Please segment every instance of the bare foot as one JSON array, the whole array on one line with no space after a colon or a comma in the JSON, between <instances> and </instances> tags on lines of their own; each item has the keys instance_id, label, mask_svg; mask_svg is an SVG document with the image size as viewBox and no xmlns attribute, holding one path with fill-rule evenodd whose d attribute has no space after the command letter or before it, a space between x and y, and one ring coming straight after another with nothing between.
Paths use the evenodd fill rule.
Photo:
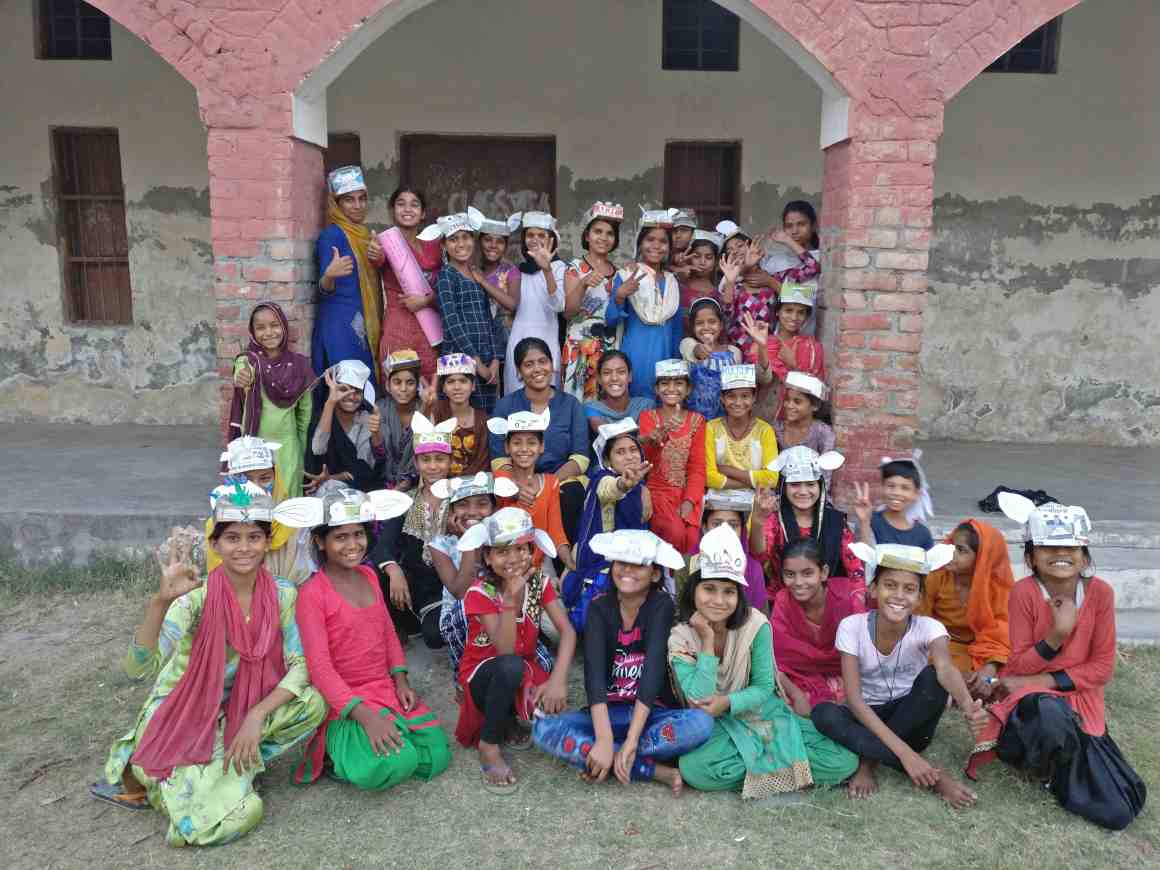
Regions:
<instances>
[{"instance_id":1,"label":"bare foot","mask_svg":"<svg viewBox=\"0 0 1160 870\"><path fill-rule=\"evenodd\" d=\"M933 789L953 808L960 809L972 806L977 802L977 794L973 791L945 772L941 772L938 782Z\"/></svg>"},{"instance_id":2,"label":"bare foot","mask_svg":"<svg viewBox=\"0 0 1160 870\"><path fill-rule=\"evenodd\" d=\"M514 785L516 781L515 774L505 760L498 745L480 741L478 745L478 751L482 772L487 782L496 785Z\"/></svg>"},{"instance_id":3,"label":"bare foot","mask_svg":"<svg viewBox=\"0 0 1160 870\"><path fill-rule=\"evenodd\" d=\"M847 787L848 797L852 799L862 799L870 797L877 792L879 788L875 773L878 763L868 759L860 759L858 769L848 782Z\"/></svg>"},{"instance_id":4,"label":"bare foot","mask_svg":"<svg viewBox=\"0 0 1160 870\"><path fill-rule=\"evenodd\" d=\"M680 798L683 792L684 783L679 771L679 768L660 764L655 764L655 779L669 785L673 798Z\"/></svg>"}]
</instances>

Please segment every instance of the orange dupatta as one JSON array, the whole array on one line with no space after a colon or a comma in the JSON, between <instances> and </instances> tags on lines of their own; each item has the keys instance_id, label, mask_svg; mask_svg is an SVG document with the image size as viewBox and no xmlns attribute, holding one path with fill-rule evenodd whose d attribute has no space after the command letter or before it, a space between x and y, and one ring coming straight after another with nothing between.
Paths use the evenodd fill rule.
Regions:
<instances>
[{"instance_id":1,"label":"orange dupatta","mask_svg":"<svg viewBox=\"0 0 1160 870\"><path fill-rule=\"evenodd\" d=\"M346 236L355 257L362 301L366 335L370 353L375 362L375 373L381 372L380 346L382 310L383 297L379 270L370 263L367 256L368 247L373 235L370 229L364 224L355 224L348 219L339 207L333 194L328 194L328 206L327 219L341 229Z\"/></svg>"}]
</instances>

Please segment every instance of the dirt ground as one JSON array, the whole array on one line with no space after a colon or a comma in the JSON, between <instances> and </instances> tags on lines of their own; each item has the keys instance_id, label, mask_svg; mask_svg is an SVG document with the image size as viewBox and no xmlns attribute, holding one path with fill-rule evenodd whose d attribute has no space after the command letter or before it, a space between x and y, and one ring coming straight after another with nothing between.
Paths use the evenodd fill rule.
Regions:
<instances>
[{"instance_id":1,"label":"dirt ground","mask_svg":"<svg viewBox=\"0 0 1160 870\"><path fill-rule=\"evenodd\" d=\"M880 795L868 801L852 803L841 790L814 790L795 799L744 804L737 794L691 794L675 802L660 786L585 785L565 768L532 751L514 756L524 786L516 796L496 797L481 790L475 754L457 747L452 768L433 783L409 783L386 794L369 794L326 780L304 789L288 783L295 758L276 763L265 776L265 821L244 840L220 849L176 850L163 845L164 821L154 812L132 813L93 801L85 786L98 777L112 739L127 730L147 689L125 679L119 666L144 597L113 591L6 596L0 604L0 868L151 867L341 867L476 868L507 867L662 868L789 865L835 869L894 866L1016 868L1050 863L1073 867L1139 867L1160 865L1160 823L1151 805L1127 832L1110 834L1062 812L1047 795L996 764L986 770L977 808L957 814L887 770ZM1110 728L1126 755L1149 784L1160 782L1160 706L1160 649L1126 649L1109 693ZM409 649L413 685L453 728L455 713L446 658L414 644ZM960 769L971 741L958 716L944 718L930 756L939 766Z\"/></svg>"}]
</instances>

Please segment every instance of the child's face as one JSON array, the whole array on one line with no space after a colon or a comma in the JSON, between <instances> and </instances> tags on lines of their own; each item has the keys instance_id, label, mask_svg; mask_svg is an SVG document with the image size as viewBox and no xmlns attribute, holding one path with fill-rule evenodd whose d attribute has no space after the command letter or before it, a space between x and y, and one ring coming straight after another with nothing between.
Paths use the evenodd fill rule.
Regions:
<instances>
[{"instance_id":1,"label":"child's face","mask_svg":"<svg viewBox=\"0 0 1160 870\"><path fill-rule=\"evenodd\" d=\"M810 511L817 503L820 496L820 481L799 481L786 484L785 489L786 496L793 508L798 511Z\"/></svg>"},{"instance_id":2,"label":"child's face","mask_svg":"<svg viewBox=\"0 0 1160 870\"><path fill-rule=\"evenodd\" d=\"M645 566L613 561L610 572L612 580L620 595L631 596L645 593L649 588L660 576L660 569L654 566Z\"/></svg>"},{"instance_id":3,"label":"child's face","mask_svg":"<svg viewBox=\"0 0 1160 870\"><path fill-rule=\"evenodd\" d=\"M231 522L211 545L221 558L224 566L228 572L234 575L247 575L257 570L261 564L268 549L269 539L263 528L253 523Z\"/></svg>"},{"instance_id":4,"label":"child's face","mask_svg":"<svg viewBox=\"0 0 1160 870\"><path fill-rule=\"evenodd\" d=\"M254 336L259 345L267 352L278 351L281 347L285 334L280 320L274 312L268 308L264 307L254 312L252 322Z\"/></svg>"},{"instance_id":5,"label":"child's face","mask_svg":"<svg viewBox=\"0 0 1160 870\"><path fill-rule=\"evenodd\" d=\"M479 242L484 261L487 263L497 263L502 260L506 252L507 244L507 238L492 234L481 234L479 238Z\"/></svg>"},{"instance_id":6,"label":"child's face","mask_svg":"<svg viewBox=\"0 0 1160 870\"><path fill-rule=\"evenodd\" d=\"M619 399L626 394L630 378L628 366L623 359L616 357L602 363L598 375L598 381L606 398Z\"/></svg>"},{"instance_id":7,"label":"child's face","mask_svg":"<svg viewBox=\"0 0 1160 870\"><path fill-rule=\"evenodd\" d=\"M551 250L551 234L546 230L539 228L527 228L524 237L525 243L529 251L534 251L541 248L547 250Z\"/></svg>"},{"instance_id":8,"label":"child's face","mask_svg":"<svg viewBox=\"0 0 1160 870\"><path fill-rule=\"evenodd\" d=\"M874 595L878 603L878 611L881 617L894 624L902 623L907 620L917 605L921 594L921 580L917 574L897 569L878 569L873 583Z\"/></svg>"},{"instance_id":9,"label":"child's face","mask_svg":"<svg viewBox=\"0 0 1160 870\"><path fill-rule=\"evenodd\" d=\"M368 195L366 191L360 190L339 196L337 200L339 208L352 223L361 224L365 222L368 210Z\"/></svg>"},{"instance_id":10,"label":"child's face","mask_svg":"<svg viewBox=\"0 0 1160 870\"><path fill-rule=\"evenodd\" d=\"M640 245L640 255L642 260L651 266L657 266L667 258L669 253L669 236L663 228L651 228L642 237Z\"/></svg>"},{"instance_id":11,"label":"child's face","mask_svg":"<svg viewBox=\"0 0 1160 870\"><path fill-rule=\"evenodd\" d=\"M262 488L268 493L272 492L275 480L275 470L272 466L271 468L257 469L246 472L245 475L248 480Z\"/></svg>"},{"instance_id":12,"label":"child's face","mask_svg":"<svg viewBox=\"0 0 1160 870\"><path fill-rule=\"evenodd\" d=\"M535 468L536 463L544 451L543 438L538 434L527 432L514 432L507 438L507 452L514 466L521 470L530 470Z\"/></svg>"},{"instance_id":13,"label":"child's face","mask_svg":"<svg viewBox=\"0 0 1160 870\"><path fill-rule=\"evenodd\" d=\"M802 423L812 420L814 413L813 397L808 394L791 388L787 388L783 403L786 421L792 423Z\"/></svg>"},{"instance_id":14,"label":"child's face","mask_svg":"<svg viewBox=\"0 0 1160 870\"><path fill-rule=\"evenodd\" d=\"M723 625L733 614L738 607L740 587L734 582L715 578L700 581L693 591L693 602L696 611L712 625Z\"/></svg>"},{"instance_id":15,"label":"child's face","mask_svg":"<svg viewBox=\"0 0 1160 870\"><path fill-rule=\"evenodd\" d=\"M728 417L735 420L746 420L750 419L755 400L755 390L751 388L739 388L723 391L722 396L722 401Z\"/></svg>"},{"instance_id":16,"label":"child's face","mask_svg":"<svg viewBox=\"0 0 1160 870\"><path fill-rule=\"evenodd\" d=\"M460 231L445 239L445 248L448 258L452 261L460 264L468 262L473 255L475 243L473 234L467 231Z\"/></svg>"},{"instance_id":17,"label":"child's face","mask_svg":"<svg viewBox=\"0 0 1160 870\"><path fill-rule=\"evenodd\" d=\"M591 252L606 256L612 251L615 240L615 234L612 225L602 220L597 220L592 223L587 232L588 248Z\"/></svg>"},{"instance_id":18,"label":"child's face","mask_svg":"<svg viewBox=\"0 0 1160 870\"><path fill-rule=\"evenodd\" d=\"M693 248L689 258L692 276L706 278L711 277L717 268L717 255L714 248L711 244L699 244Z\"/></svg>"},{"instance_id":19,"label":"child's face","mask_svg":"<svg viewBox=\"0 0 1160 870\"><path fill-rule=\"evenodd\" d=\"M326 564L348 569L356 568L364 559L368 545L365 527L361 524L349 524L339 527L330 529L324 539L316 536L316 542L326 555Z\"/></svg>"},{"instance_id":20,"label":"child's face","mask_svg":"<svg viewBox=\"0 0 1160 870\"><path fill-rule=\"evenodd\" d=\"M505 581L514 580L522 576L526 575L532 564L532 544L527 543L516 545L484 548L484 561L495 575Z\"/></svg>"},{"instance_id":21,"label":"child's face","mask_svg":"<svg viewBox=\"0 0 1160 870\"><path fill-rule=\"evenodd\" d=\"M718 343L723 329L723 325L719 316L713 308L707 306L698 310L692 324L692 333L696 340L707 347L715 347Z\"/></svg>"},{"instance_id":22,"label":"child's face","mask_svg":"<svg viewBox=\"0 0 1160 870\"><path fill-rule=\"evenodd\" d=\"M425 211L418 196L411 192L403 191L396 199L393 209L394 223L401 228L413 228L418 226L425 217Z\"/></svg>"},{"instance_id":23,"label":"child's face","mask_svg":"<svg viewBox=\"0 0 1160 870\"><path fill-rule=\"evenodd\" d=\"M444 376L442 385L443 391L450 402L459 405L465 404L469 401L474 385L474 379L466 375L460 374Z\"/></svg>"},{"instance_id":24,"label":"child's face","mask_svg":"<svg viewBox=\"0 0 1160 870\"><path fill-rule=\"evenodd\" d=\"M967 535L959 530L952 535L952 543L956 552L949 566L951 571L955 576L970 578L973 574L977 553L971 548Z\"/></svg>"},{"instance_id":25,"label":"child's face","mask_svg":"<svg viewBox=\"0 0 1160 870\"><path fill-rule=\"evenodd\" d=\"M692 228L683 227L675 227L672 231L672 239L673 249L677 251L684 251L688 246L692 240L694 232Z\"/></svg>"},{"instance_id":26,"label":"child's face","mask_svg":"<svg viewBox=\"0 0 1160 870\"><path fill-rule=\"evenodd\" d=\"M785 560L782 567L782 581L789 590L791 596L803 607L817 603L824 595L824 585L828 575L828 568L802 556L795 556Z\"/></svg>"},{"instance_id":27,"label":"child's face","mask_svg":"<svg viewBox=\"0 0 1160 870\"><path fill-rule=\"evenodd\" d=\"M450 473L451 459L450 453L434 452L416 455L416 463L423 482L429 485L439 480L446 479Z\"/></svg>"},{"instance_id":28,"label":"child's face","mask_svg":"<svg viewBox=\"0 0 1160 870\"><path fill-rule=\"evenodd\" d=\"M614 441L610 447L608 465L618 474L623 474L626 470L635 468L640 465L642 459L640 450L636 442L630 436L621 436Z\"/></svg>"},{"instance_id":29,"label":"child's face","mask_svg":"<svg viewBox=\"0 0 1160 870\"><path fill-rule=\"evenodd\" d=\"M722 525L729 525L741 540L743 532L743 518L739 512L730 510L712 510L706 512L703 530L707 532Z\"/></svg>"},{"instance_id":30,"label":"child's face","mask_svg":"<svg viewBox=\"0 0 1160 870\"><path fill-rule=\"evenodd\" d=\"M1034 546L1032 553L1032 569L1040 579L1061 582L1077 581L1087 564L1082 547Z\"/></svg>"},{"instance_id":31,"label":"child's face","mask_svg":"<svg viewBox=\"0 0 1160 870\"><path fill-rule=\"evenodd\" d=\"M550 386L554 371L552 358L537 348L529 349L518 367L520 375L526 387L536 390L543 390Z\"/></svg>"},{"instance_id":32,"label":"child's face","mask_svg":"<svg viewBox=\"0 0 1160 870\"><path fill-rule=\"evenodd\" d=\"M486 495L475 495L458 501L450 507L448 517L448 523L451 531L458 536L462 536L468 529L477 524L493 512L493 503L491 497Z\"/></svg>"},{"instance_id":33,"label":"child's face","mask_svg":"<svg viewBox=\"0 0 1160 870\"><path fill-rule=\"evenodd\" d=\"M728 257L739 251L744 251L748 244L746 240L740 237L734 237L725 243L723 251L725 256Z\"/></svg>"},{"instance_id":34,"label":"child's face","mask_svg":"<svg viewBox=\"0 0 1160 870\"><path fill-rule=\"evenodd\" d=\"M396 403L404 407L410 404L416 397L418 384L416 373L412 370L402 370L390 374L387 381L388 391Z\"/></svg>"},{"instance_id":35,"label":"child's face","mask_svg":"<svg viewBox=\"0 0 1160 870\"><path fill-rule=\"evenodd\" d=\"M685 378L675 378L665 377L657 380L655 386L656 393L661 404L666 407L673 408L680 408L689 394L689 381Z\"/></svg>"},{"instance_id":36,"label":"child's face","mask_svg":"<svg viewBox=\"0 0 1160 870\"><path fill-rule=\"evenodd\" d=\"M883 496L886 507L889 511L896 514L905 512L918 498L919 492L917 485L907 477L893 476L883 480Z\"/></svg>"},{"instance_id":37,"label":"child's face","mask_svg":"<svg viewBox=\"0 0 1160 870\"><path fill-rule=\"evenodd\" d=\"M353 386L346 384L340 384L340 397L337 403L339 409L347 413L354 413L358 411L361 406L364 399L364 394L362 390Z\"/></svg>"},{"instance_id":38,"label":"child's face","mask_svg":"<svg viewBox=\"0 0 1160 870\"><path fill-rule=\"evenodd\" d=\"M790 211L785 216L783 223L783 228L793 241L807 249L811 247L813 224L806 215L795 211Z\"/></svg>"},{"instance_id":39,"label":"child's face","mask_svg":"<svg viewBox=\"0 0 1160 870\"><path fill-rule=\"evenodd\" d=\"M796 303L786 303L779 306L777 312L778 323L782 331L789 335L798 335L809 314L809 307Z\"/></svg>"}]
</instances>

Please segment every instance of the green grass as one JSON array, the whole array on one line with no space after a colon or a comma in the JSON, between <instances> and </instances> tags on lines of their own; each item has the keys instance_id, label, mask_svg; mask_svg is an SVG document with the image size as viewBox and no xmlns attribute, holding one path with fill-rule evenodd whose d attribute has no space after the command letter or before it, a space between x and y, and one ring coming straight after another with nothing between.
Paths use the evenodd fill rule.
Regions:
<instances>
[{"instance_id":1,"label":"green grass","mask_svg":"<svg viewBox=\"0 0 1160 870\"><path fill-rule=\"evenodd\" d=\"M81 567L64 561L55 561L44 565L24 566L18 563L11 552L0 552L0 605L14 604L18 599L31 595L117 591L142 592L151 584L156 582L158 571L155 562L148 560L131 560L115 557L99 557Z\"/></svg>"},{"instance_id":2,"label":"green grass","mask_svg":"<svg viewBox=\"0 0 1160 870\"><path fill-rule=\"evenodd\" d=\"M850 802L842 790L811 790L795 802L745 803L736 794L693 794L674 802L660 786L583 785L570 771L534 751L513 755L524 788L515 796L497 798L481 790L475 754L457 747L451 769L433 783L409 783L387 794L369 794L326 780L305 789L289 785L292 760L277 763L265 778L265 822L245 840L219 850L172 850L162 844L163 821L154 813L130 814L89 800L84 786L97 777L112 739L128 729L147 690L120 675L119 663L148 587L127 569L48 578L71 594L27 594L0 610L0 702L4 725L0 735L0 825L10 836L0 838L0 867L324 867L490 868L494 867L667 868L735 866L862 870L867 867L1020 868L1049 864L1074 868L1143 867L1160 864L1160 823L1152 806L1124 833L1108 833L1060 810L1052 799L999 764L988 766L978 787L981 803L971 810L956 813L889 770L881 773L882 791L870 801ZM1110 730L1128 758L1147 783L1160 781L1160 648L1126 648L1108 692ZM446 657L413 644L408 650L416 688L452 728L455 716ZM945 717L928 756L944 768L960 770L971 742L959 716ZM8 588L39 589L31 577ZM573 702L582 701L574 678Z\"/></svg>"}]
</instances>

